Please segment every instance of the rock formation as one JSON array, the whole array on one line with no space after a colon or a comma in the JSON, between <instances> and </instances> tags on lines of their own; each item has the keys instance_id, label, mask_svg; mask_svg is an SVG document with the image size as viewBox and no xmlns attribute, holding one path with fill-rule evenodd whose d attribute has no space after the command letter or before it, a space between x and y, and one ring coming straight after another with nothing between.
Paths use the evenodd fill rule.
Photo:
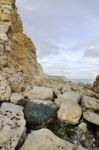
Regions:
<instances>
[{"instance_id":1,"label":"rock formation","mask_svg":"<svg viewBox=\"0 0 99 150\"><path fill-rule=\"evenodd\" d=\"M15 76L19 76L15 78L23 78L24 82L29 82L33 76L38 75L39 73L39 67L40 69L40 75L41 73L41 68L39 64L38 66L36 54L36 49L34 45L30 39L23 33L23 28L22 23L20 17L17 12L17 9L15 5L15 0L0 0L0 69L1 73L5 76L6 79L10 80L11 83L10 84L13 82L14 85L14 82L9 78L14 78ZM16 75L17 74L19 75ZM16 81L17 83L17 80Z\"/></svg>"},{"instance_id":2,"label":"rock formation","mask_svg":"<svg viewBox=\"0 0 99 150\"><path fill-rule=\"evenodd\" d=\"M94 83L93 88L95 92L99 93L99 74L96 78L96 81Z\"/></svg>"},{"instance_id":3,"label":"rock formation","mask_svg":"<svg viewBox=\"0 0 99 150\"><path fill-rule=\"evenodd\" d=\"M90 85L81 84L77 84L64 80L64 77L60 77L45 75L42 67L37 61L36 53L36 49L34 45L30 39L23 33L23 28L22 23L20 17L17 12L17 9L15 5L15 0L0 0L0 150L98 150L99 148L99 83L99 75L94 84L94 88Z\"/></svg>"}]
</instances>

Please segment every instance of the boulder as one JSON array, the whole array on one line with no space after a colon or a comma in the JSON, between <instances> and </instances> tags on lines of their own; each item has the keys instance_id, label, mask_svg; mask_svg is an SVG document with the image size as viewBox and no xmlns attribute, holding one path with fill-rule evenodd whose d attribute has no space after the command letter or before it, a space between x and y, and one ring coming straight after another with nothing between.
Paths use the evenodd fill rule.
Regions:
<instances>
[{"instance_id":1,"label":"boulder","mask_svg":"<svg viewBox=\"0 0 99 150\"><path fill-rule=\"evenodd\" d=\"M21 100L25 99L24 98L23 95L16 93L12 93L11 97L10 98L10 102L16 104Z\"/></svg>"},{"instance_id":2,"label":"boulder","mask_svg":"<svg viewBox=\"0 0 99 150\"><path fill-rule=\"evenodd\" d=\"M28 97L28 98L32 100L35 99L48 100L52 100L53 96L53 89L45 87L40 87L34 86L34 88L30 90L25 92L24 95Z\"/></svg>"},{"instance_id":3,"label":"boulder","mask_svg":"<svg viewBox=\"0 0 99 150\"><path fill-rule=\"evenodd\" d=\"M23 138L23 135L25 131L25 124L24 115L22 111L24 109L20 106L19 106L9 103L3 103L0 109L0 149L5 150L15 150L16 146L18 146L20 139L21 141L25 140L21 138Z\"/></svg>"},{"instance_id":4,"label":"boulder","mask_svg":"<svg viewBox=\"0 0 99 150\"><path fill-rule=\"evenodd\" d=\"M33 127L33 125L42 125L51 121L55 117L57 109L56 105L52 102L49 101L35 100L33 102L31 101L27 103L24 109L24 114L27 124L29 127Z\"/></svg>"},{"instance_id":5,"label":"boulder","mask_svg":"<svg viewBox=\"0 0 99 150\"><path fill-rule=\"evenodd\" d=\"M80 102L81 96L82 95L78 92L68 91L63 94L59 94L57 100L56 98L55 103L59 106L60 106L62 102L68 101L72 101L76 103Z\"/></svg>"},{"instance_id":6,"label":"boulder","mask_svg":"<svg viewBox=\"0 0 99 150\"><path fill-rule=\"evenodd\" d=\"M0 74L0 102L5 101L9 101L11 93L11 89L6 79Z\"/></svg>"},{"instance_id":7,"label":"boulder","mask_svg":"<svg viewBox=\"0 0 99 150\"><path fill-rule=\"evenodd\" d=\"M83 96L82 99L81 103L83 107L88 109L99 110L99 99L94 98L87 96Z\"/></svg>"},{"instance_id":8,"label":"boulder","mask_svg":"<svg viewBox=\"0 0 99 150\"><path fill-rule=\"evenodd\" d=\"M29 135L26 140L24 144L21 149L22 150L76 150L74 149L81 150L86 150L80 146L76 146L69 142L63 140L58 137L51 132L50 130L46 129L41 129L36 131L35 131L30 134Z\"/></svg>"},{"instance_id":9,"label":"boulder","mask_svg":"<svg viewBox=\"0 0 99 150\"><path fill-rule=\"evenodd\" d=\"M72 101L66 101L62 103L58 112L58 116L59 120L67 124L71 124L74 125L78 124L81 117L82 111L80 106L78 106L80 105Z\"/></svg>"},{"instance_id":10,"label":"boulder","mask_svg":"<svg viewBox=\"0 0 99 150\"><path fill-rule=\"evenodd\" d=\"M84 112L83 115L84 119L91 123L96 124L94 125L99 125L99 114L98 114L91 110L88 110Z\"/></svg>"}]
</instances>

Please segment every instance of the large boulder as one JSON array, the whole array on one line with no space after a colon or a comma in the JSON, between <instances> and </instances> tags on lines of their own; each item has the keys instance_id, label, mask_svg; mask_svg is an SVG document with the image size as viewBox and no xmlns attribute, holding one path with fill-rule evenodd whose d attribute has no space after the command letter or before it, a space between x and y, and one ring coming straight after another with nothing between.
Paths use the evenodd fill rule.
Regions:
<instances>
[{"instance_id":1,"label":"large boulder","mask_svg":"<svg viewBox=\"0 0 99 150\"><path fill-rule=\"evenodd\" d=\"M16 146L18 146L20 140L21 141L25 139L22 139L25 131L25 124L24 115L22 111L24 109L20 106L18 106L13 104L7 103L3 103L0 109L0 149L5 150L15 150Z\"/></svg>"},{"instance_id":2,"label":"large boulder","mask_svg":"<svg viewBox=\"0 0 99 150\"><path fill-rule=\"evenodd\" d=\"M26 96L31 100L35 99L48 100L52 100L53 96L53 89L45 87L42 87L34 86L34 88L30 90L25 92L24 95Z\"/></svg>"},{"instance_id":3,"label":"large boulder","mask_svg":"<svg viewBox=\"0 0 99 150\"><path fill-rule=\"evenodd\" d=\"M82 105L83 107L88 109L99 110L99 99L94 98L87 96L83 96L82 99Z\"/></svg>"},{"instance_id":4,"label":"large boulder","mask_svg":"<svg viewBox=\"0 0 99 150\"><path fill-rule=\"evenodd\" d=\"M27 103L24 109L24 114L27 124L29 127L33 127L33 125L42 125L51 121L52 121L56 114L57 109L56 105L52 102L49 101L35 100L32 102L33 101L27 102Z\"/></svg>"},{"instance_id":5,"label":"large boulder","mask_svg":"<svg viewBox=\"0 0 99 150\"><path fill-rule=\"evenodd\" d=\"M74 125L78 124L81 117L82 111L80 105L72 101L67 101L62 103L58 112L58 116L59 120L67 124L71 124Z\"/></svg>"},{"instance_id":6,"label":"large boulder","mask_svg":"<svg viewBox=\"0 0 99 150\"><path fill-rule=\"evenodd\" d=\"M63 94L59 94L57 100L56 98L55 103L59 106L60 106L62 102L68 101L72 101L76 103L79 103L81 98L81 94L78 92L70 91L68 91Z\"/></svg>"},{"instance_id":7,"label":"large boulder","mask_svg":"<svg viewBox=\"0 0 99 150\"><path fill-rule=\"evenodd\" d=\"M88 110L84 112L83 115L84 119L91 123L92 123L99 126L99 114L98 114L91 110Z\"/></svg>"},{"instance_id":8,"label":"large boulder","mask_svg":"<svg viewBox=\"0 0 99 150\"><path fill-rule=\"evenodd\" d=\"M11 89L6 79L0 74L0 101L9 101L11 93Z\"/></svg>"},{"instance_id":9,"label":"large boulder","mask_svg":"<svg viewBox=\"0 0 99 150\"><path fill-rule=\"evenodd\" d=\"M46 129L42 129L35 131L30 134L29 135L26 140L22 148L20 149L23 150L85 150L85 148L83 148L80 146L76 146L72 144L69 142L63 140L58 137L51 132L50 130Z\"/></svg>"}]
</instances>

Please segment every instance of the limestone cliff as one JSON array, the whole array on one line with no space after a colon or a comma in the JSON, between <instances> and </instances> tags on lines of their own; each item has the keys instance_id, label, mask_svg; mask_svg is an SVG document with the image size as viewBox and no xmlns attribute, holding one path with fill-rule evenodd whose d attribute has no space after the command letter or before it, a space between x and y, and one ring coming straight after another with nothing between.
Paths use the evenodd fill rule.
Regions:
<instances>
[{"instance_id":1,"label":"limestone cliff","mask_svg":"<svg viewBox=\"0 0 99 150\"><path fill-rule=\"evenodd\" d=\"M39 74L39 72L36 54L36 49L34 45L30 39L23 33L23 28L22 23L20 17L17 12L17 9L15 5L15 0L0 0L0 70L6 78L10 81L12 80L17 73L17 77L19 81L19 76L21 76L25 82L30 81L32 77ZM13 81L14 83L14 78Z\"/></svg>"}]
</instances>

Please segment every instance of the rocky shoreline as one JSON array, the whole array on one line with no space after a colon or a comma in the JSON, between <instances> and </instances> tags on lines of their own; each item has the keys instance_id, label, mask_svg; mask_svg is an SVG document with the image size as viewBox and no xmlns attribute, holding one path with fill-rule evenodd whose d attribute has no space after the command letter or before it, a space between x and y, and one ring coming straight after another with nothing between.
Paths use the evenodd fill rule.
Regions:
<instances>
[{"instance_id":1,"label":"rocky shoreline","mask_svg":"<svg viewBox=\"0 0 99 150\"><path fill-rule=\"evenodd\" d=\"M20 17L17 12L17 9L15 5L15 0L0 0L0 150L99 150L99 76L97 76L96 80L93 85L83 84L84 83L78 84L66 81L65 81L63 77L55 77L44 74L42 67L37 61L36 53L36 49L34 45L30 39L23 33L23 28L22 23Z\"/></svg>"}]
</instances>

